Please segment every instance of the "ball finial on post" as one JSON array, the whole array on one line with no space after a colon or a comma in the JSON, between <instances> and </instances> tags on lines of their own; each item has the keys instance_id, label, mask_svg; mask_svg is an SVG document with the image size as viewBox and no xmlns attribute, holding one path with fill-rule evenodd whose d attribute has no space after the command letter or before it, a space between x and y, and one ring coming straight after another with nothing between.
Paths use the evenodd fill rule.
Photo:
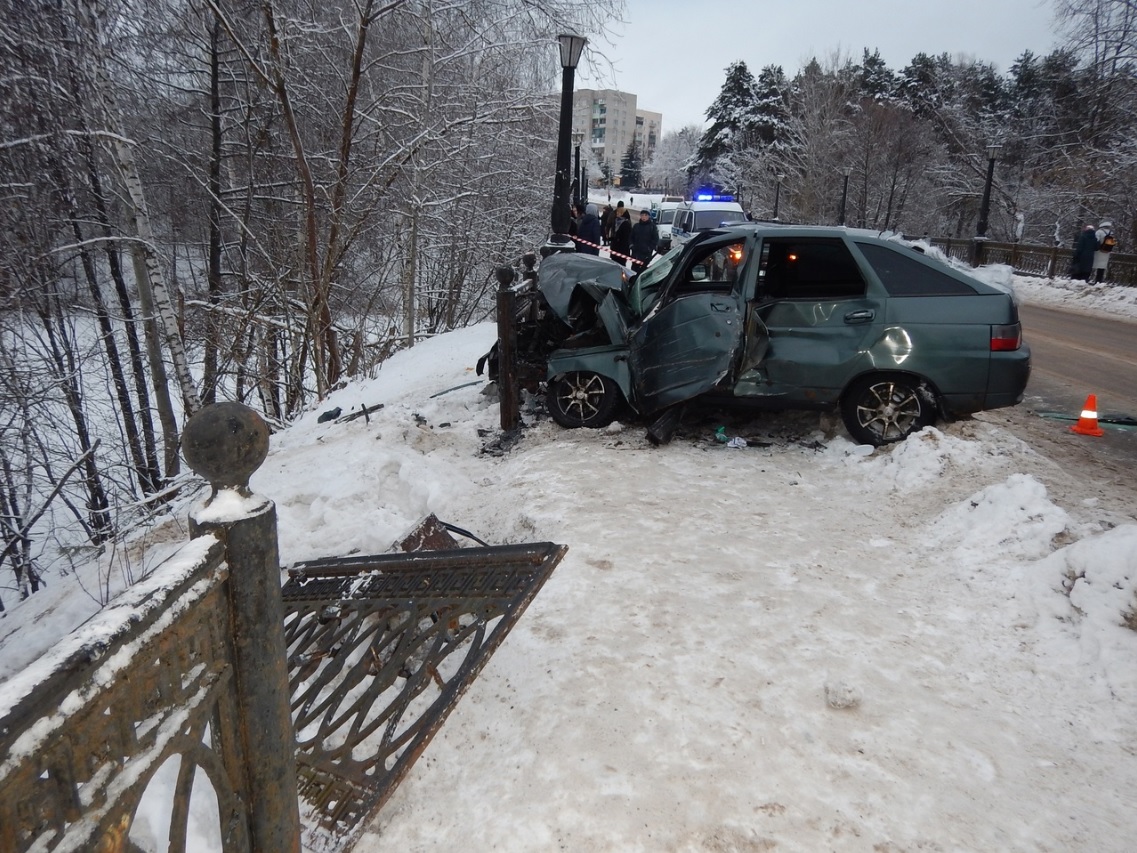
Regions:
<instances>
[{"instance_id":1,"label":"ball finial on post","mask_svg":"<svg viewBox=\"0 0 1137 853\"><path fill-rule=\"evenodd\" d=\"M211 483L214 496L220 488L232 488L245 497L250 496L249 479L267 457L269 446L269 431L266 422L256 411L240 403L224 402L205 407L191 417L184 427L182 438L182 452L188 466Z\"/></svg>"}]
</instances>

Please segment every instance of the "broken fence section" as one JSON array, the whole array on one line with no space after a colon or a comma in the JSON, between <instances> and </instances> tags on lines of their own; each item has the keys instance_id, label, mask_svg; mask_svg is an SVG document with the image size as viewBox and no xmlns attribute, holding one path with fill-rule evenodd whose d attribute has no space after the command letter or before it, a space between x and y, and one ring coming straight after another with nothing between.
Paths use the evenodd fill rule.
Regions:
<instances>
[{"instance_id":1,"label":"broken fence section","mask_svg":"<svg viewBox=\"0 0 1137 853\"><path fill-rule=\"evenodd\" d=\"M315 560L293 568L283 588L289 675L297 737L297 769L302 800L307 804L304 845L313 850L347 850L369 817L380 809L426 747L458 700L515 624L565 554L566 546L542 543Z\"/></svg>"}]
</instances>

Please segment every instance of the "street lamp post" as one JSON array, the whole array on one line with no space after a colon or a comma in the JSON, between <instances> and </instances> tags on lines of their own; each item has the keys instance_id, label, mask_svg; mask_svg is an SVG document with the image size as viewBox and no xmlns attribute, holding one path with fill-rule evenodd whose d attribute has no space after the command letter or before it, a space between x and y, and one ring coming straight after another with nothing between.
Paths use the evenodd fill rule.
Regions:
<instances>
[{"instance_id":1,"label":"street lamp post","mask_svg":"<svg viewBox=\"0 0 1137 853\"><path fill-rule=\"evenodd\" d=\"M573 187L571 195L575 204L580 205L582 198L582 189L580 155L580 147L584 137L583 131L573 131L572 138L575 151L575 155L573 173Z\"/></svg>"},{"instance_id":2,"label":"street lamp post","mask_svg":"<svg viewBox=\"0 0 1137 853\"><path fill-rule=\"evenodd\" d=\"M547 256L556 252L575 250L568 232L570 221L569 201L570 181L571 128L575 71L587 39L581 36L572 34L563 34L558 37L562 70L562 93L559 123L554 195L551 214L551 236L542 250L542 255Z\"/></svg>"},{"instance_id":3,"label":"street lamp post","mask_svg":"<svg viewBox=\"0 0 1137 853\"><path fill-rule=\"evenodd\" d=\"M777 174L777 179L773 212L773 220L778 222L779 216L780 188L785 175L781 173Z\"/></svg>"},{"instance_id":4,"label":"street lamp post","mask_svg":"<svg viewBox=\"0 0 1137 853\"><path fill-rule=\"evenodd\" d=\"M839 217L839 226L845 226L846 222L846 206L850 173L850 168L843 168L843 188L840 206Z\"/></svg>"}]
</instances>

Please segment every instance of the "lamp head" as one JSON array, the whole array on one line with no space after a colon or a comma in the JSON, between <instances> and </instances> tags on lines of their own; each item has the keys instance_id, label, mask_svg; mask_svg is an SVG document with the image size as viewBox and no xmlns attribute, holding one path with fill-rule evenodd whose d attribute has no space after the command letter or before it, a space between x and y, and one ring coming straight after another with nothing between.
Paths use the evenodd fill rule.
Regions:
<instances>
[{"instance_id":1,"label":"lamp head","mask_svg":"<svg viewBox=\"0 0 1137 853\"><path fill-rule=\"evenodd\" d=\"M575 69L579 62L584 47L587 41L585 37L573 34L562 34L557 37L560 45L560 55L562 68Z\"/></svg>"}]
</instances>

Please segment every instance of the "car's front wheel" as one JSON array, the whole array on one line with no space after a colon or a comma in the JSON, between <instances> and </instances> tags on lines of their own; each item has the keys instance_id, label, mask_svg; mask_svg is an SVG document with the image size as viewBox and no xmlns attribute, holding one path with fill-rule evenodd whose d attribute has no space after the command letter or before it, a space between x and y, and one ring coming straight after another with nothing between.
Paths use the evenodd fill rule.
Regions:
<instances>
[{"instance_id":1,"label":"car's front wheel","mask_svg":"<svg viewBox=\"0 0 1137 853\"><path fill-rule=\"evenodd\" d=\"M598 374L587 372L566 373L549 381L547 388L547 405L551 416L560 425L567 428L598 428L608 425L614 418L622 396L614 381Z\"/></svg>"},{"instance_id":2,"label":"car's front wheel","mask_svg":"<svg viewBox=\"0 0 1137 853\"><path fill-rule=\"evenodd\" d=\"M868 376L854 382L845 393L840 404L842 419L851 437L859 443L879 446L904 439L914 432L935 422L936 412L934 395L927 386L914 378L901 376Z\"/></svg>"}]
</instances>

